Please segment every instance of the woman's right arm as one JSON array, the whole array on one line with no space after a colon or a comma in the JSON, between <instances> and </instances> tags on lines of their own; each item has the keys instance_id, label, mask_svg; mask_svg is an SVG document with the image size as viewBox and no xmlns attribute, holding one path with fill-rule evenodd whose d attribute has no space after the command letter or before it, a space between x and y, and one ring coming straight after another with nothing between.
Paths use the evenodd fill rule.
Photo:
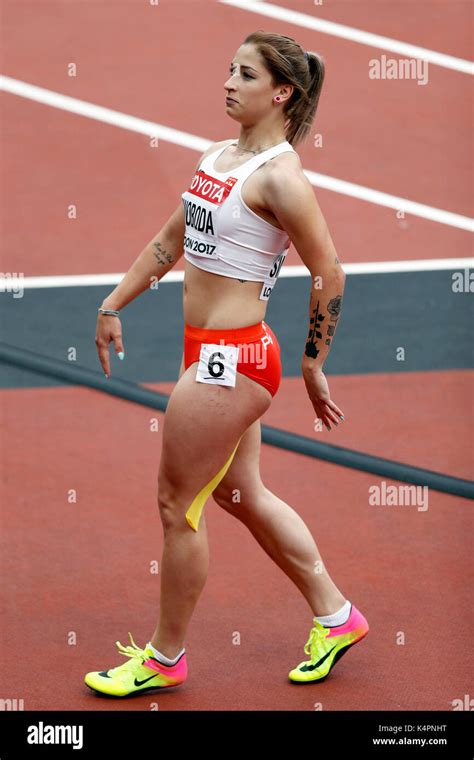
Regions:
<instances>
[{"instance_id":1,"label":"woman's right arm","mask_svg":"<svg viewBox=\"0 0 474 760\"><path fill-rule=\"evenodd\" d=\"M119 311L139 295L158 281L175 265L184 252L184 235L185 229L183 204L181 200L179 205L160 231L144 248L121 281L111 293L102 302L101 308ZM109 344L113 341L116 354L123 360L124 352L120 317L112 315L105 315L98 312L95 342L100 362L107 378L110 376ZM202 154L196 167L196 171L204 157L215 148L219 143L210 145L208 149Z\"/></svg>"},{"instance_id":2,"label":"woman's right arm","mask_svg":"<svg viewBox=\"0 0 474 760\"><path fill-rule=\"evenodd\" d=\"M145 247L122 280L110 294L103 301L101 308L108 309L120 310L154 283L162 278L173 267L184 252L184 232L185 232L183 204L181 200L179 205L161 230ZM212 143L202 154L196 166L196 171L205 157L214 150L230 140L226 140L216 143Z\"/></svg>"},{"instance_id":3,"label":"woman's right arm","mask_svg":"<svg viewBox=\"0 0 474 760\"><path fill-rule=\"evenodd\" d=\"M101 308L106 309L120 310L154 283L162 278L176 263L183 253L184 223L184 216L182 202L175 211L157 235L148 243L132 265L122 280L103 302ZM124 350L120 317L113 315L105 315L98 312L97 319L95 341L100 362L107 378L110 377L109 345L112 341L116 353L120 359L124 359Z\"/></svg>"},{"instance_id":4,"label":"woman's right arm","mask_svg":"<svg viewBox=\"0 0 474 760\"><path fill-rule=\"evenodd\" d=\"M144 248L121 281L116 287L104 300L101 307L106 309L120 310L148 288L161 279L176 263L183 254L184 222L184 215L182 201L160 231Z\"/></svg>"},{"instance_id":5,"label":"woman's right arm","mask_svg":"<svg viewBox=\"0 0 474 760\"><path fill-rule=\"evenodd\" d=\"M176 263L183 253L184 223L184 216L182 202L175 211L157 235L148 243L132 265L122 280L103 302L100 308L107 309L120 310L154 283L160 280ZM124 359L124 351L121 322L118 316L101 314L100 311L97 316L96 334L95 339L99 359L107 379L110 375L109 345L112 341L116 353L120 359Z\"/></svg>"}]
</instances>

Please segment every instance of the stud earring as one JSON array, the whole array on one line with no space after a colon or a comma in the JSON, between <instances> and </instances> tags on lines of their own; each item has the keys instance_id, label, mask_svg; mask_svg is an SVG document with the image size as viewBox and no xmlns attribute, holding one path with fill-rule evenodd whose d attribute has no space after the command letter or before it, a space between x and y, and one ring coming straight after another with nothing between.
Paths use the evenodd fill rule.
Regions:
<instances>
[{"instance_id":1,"label":"stud earring","mask_svg":"<svg viewBox=\"0 0 474 760\"><path fill-rule=\"evenodd\" d=\"M277 102L280 102L281 98L280 96L275 96L274 100Z\"/></svg>"}]
</instances>

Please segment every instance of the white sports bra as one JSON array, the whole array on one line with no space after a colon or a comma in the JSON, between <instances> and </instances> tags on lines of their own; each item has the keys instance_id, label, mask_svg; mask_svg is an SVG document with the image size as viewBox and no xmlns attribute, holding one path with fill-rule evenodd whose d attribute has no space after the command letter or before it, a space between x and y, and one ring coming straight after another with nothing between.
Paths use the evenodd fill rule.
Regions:
<instances>
[{"instance_id":1,"label":"white sports bra","mask_svg":"<svg viewBox=\"0 0 474 760\"><path fill-rule=\"evenodd\" d=\"M205 157L195 174L188 190L182 193L185 220L184 253L185 259L201 269L228 277L263 282L259 300L268 300L278 276L291 242L286 232L276 227L260 217L245 204L241 195L242 186L249 175L265 162L282 152L295 151L289 142L285 141L264 151L228 172L218 172L213 169L214 163L220 154L231 144L237 144L239 140L234 140Z\"/></svg>"}]
</instances>

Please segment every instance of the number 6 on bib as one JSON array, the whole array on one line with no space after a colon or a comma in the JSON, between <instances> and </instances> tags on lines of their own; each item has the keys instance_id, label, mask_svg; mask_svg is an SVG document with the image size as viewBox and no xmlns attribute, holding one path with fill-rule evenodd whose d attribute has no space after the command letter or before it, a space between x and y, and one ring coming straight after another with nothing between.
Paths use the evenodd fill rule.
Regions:
<instances>
[{"instance_id":1,"label":"number 6 on bib","mask_svg":"<svg viewBox=\"0 0 474 760\"><path fill-rule=\"evenodd\" d=\"M197 368L196 381L215 385L223 385L235 387L239 347L230 345L208 344L201 343L201 348L199 362Z\"/></svg>"}]
</instances>

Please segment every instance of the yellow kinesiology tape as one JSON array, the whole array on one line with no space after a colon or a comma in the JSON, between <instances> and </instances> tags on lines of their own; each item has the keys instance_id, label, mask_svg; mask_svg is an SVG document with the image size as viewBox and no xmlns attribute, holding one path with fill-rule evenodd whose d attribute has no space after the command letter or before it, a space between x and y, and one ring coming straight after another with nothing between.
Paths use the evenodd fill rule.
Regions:
<instances>
[{"instance_id":1,"label":"yellow kinesiology tape","mask_svg":"<svg viewBox=\"0 0 474 760\"><path fill-rule=\"evenodd\" d=\"M193 530L197 531L201 514L207 500L211 494L225 475L233 459L240 442L241 438L239 440L232 453L227 461L217 474L208 484L203 487L193 500L185 515L187 522Z\"/></svg>"}]
</instances>

